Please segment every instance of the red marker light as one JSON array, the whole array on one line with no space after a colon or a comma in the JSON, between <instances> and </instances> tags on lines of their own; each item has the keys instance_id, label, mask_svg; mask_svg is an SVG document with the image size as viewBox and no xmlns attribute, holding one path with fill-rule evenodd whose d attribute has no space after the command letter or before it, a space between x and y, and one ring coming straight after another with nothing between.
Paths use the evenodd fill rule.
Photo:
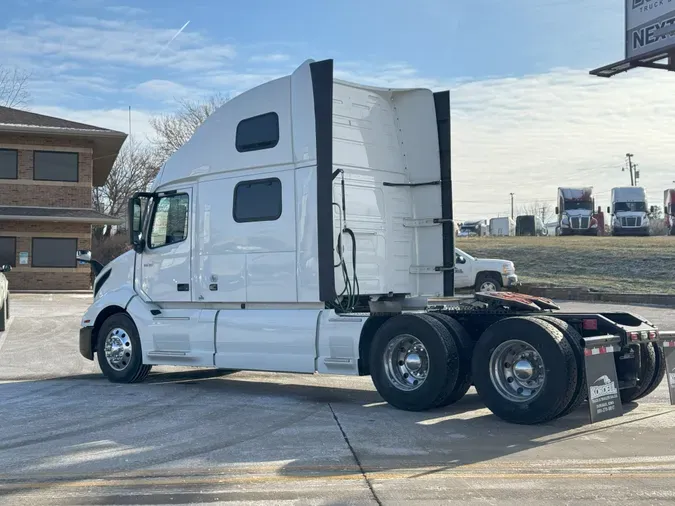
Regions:
<instances>
[{"instance_id":1,"label":"red marker light","mask_svg":"<svg viewBox=\"0 0 675 506\"><path fill-rule=\"evenodd\" d=\"M598 328L598 324L596 319L583 319L582 322L582 328L585 330L597 330Z\"/></svg>"}]
</instances>

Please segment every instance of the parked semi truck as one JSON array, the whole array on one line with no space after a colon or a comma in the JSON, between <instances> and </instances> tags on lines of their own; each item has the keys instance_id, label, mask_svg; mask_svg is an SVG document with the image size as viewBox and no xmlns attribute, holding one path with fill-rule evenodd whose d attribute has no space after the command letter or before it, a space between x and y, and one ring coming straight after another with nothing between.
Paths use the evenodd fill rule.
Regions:
<instances>
[{"instance_id":1,"label":"parked semi truck","mask_svg":"<svg viewBox=\"0 0 675 506\"><path fill-rule=\"evenodd\" d=\"M593 217L594 209L594 199L591 187L575 188L566 188L560 187L558 190L558 203L555 210L558 217L558 224L557 235L598 235L598 225L597 220Z\"/></svg>"},{"instance_id":2,"label":"parked semi truck","mask_svg":"<svg viewBox=\"0 0 675 506\"><path fill-rule=\"evenodd\" d=\"M634 235L647 236L650 234L649 209L647 203L646 193L643 187L620 187L612 188L611 193L611 206L607 208L607 212L611 215L611 223L612 235L616 236L621 235Z\"/></svg>"},{"instance_id":3,"label":"parked semi truck","mask_svg":"<svg viewBox=\"0 0 675 506\"><path fill-rule=\"evenodd\" d=\"M665 224L668 231L668 235L675 235L675 189L668 189L664 191L664 210Z\"/></svg>"},{"instance_id":4,"label":"parked semi truck","mask_svg":"<svg viewBox=\"0 0 675 506\"><path fill-rule=\"evenodd\" d=\"M560 311L551 300L505 292L487 292L465 299L454 298L455 256L450 158L450 93L418 89L382 89L333 79L333 60L308 61L288 76L268 82L235 97L215 111L162 166L150 190L132 197L128 210L131 249L102 268L94 279L94 301L82 318L79 341L81 355L98 363L110 382L142 382L153 366L162 364L230 369L370 376L379 394L395 408L423 411L448 405L462 398L473 383L485 406L504 420L532 425L566 415L586 400L604 417L621 414L621 402L637 399L653 390L664 376L664 358L657 327L641 317L626 313L572 313ZM78 259L91 262L91 252L78 252Z\"/></svg>"}]
</instances>

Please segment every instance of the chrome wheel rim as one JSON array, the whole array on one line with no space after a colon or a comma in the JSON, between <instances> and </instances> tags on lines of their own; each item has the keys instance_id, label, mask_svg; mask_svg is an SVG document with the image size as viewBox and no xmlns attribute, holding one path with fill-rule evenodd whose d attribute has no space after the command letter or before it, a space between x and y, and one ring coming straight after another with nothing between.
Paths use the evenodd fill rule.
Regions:
<instances>
[{"instance_id":1,"label":"chrome wheel rim","mask_svg":"<svg viewBox=\"0 0 675 506\"><path fill-rule=\"evenodd\" d=\"M518 340L509 340L498 346L491 355L490 362L490 377L494 387L503 398L513 402L528 402L539 396L546 379L545 366L540 354L528 343Z\"/></svg>"},{"instance_id":2,"label":"chrome wheel rim","mask_svg":"<svg viewBox=\"0 0 675 506\"><path fill-rule=\"evenodd\" d=\"M495 283L491 281L485 281L487 282L483 282L479 290L481 292L491 292L498 291L497 287Z\"/></svg>"},{"instance_id":3,"label":"chrome wheel rim","mask_svg":"<svg viewBox=\"0 0 675 506\"><path fill-rule=\"evenodd\" d=\"M418 389L424 384L429 372L429 357L426 348L420 340L409 334L401 334L390 340L385 350L383 359L385 371L390 382L394 386L398 389L404 391L412 391Z\"/></svg>"},{"instance_id":4,"label":"chrome wheel rim","mask_svg":"<svg viewBox=\"0 0 675 506\"><path fill-rule=\"evenodd\" d=\"M110 367L117 371L123 371L131 362L133 350L132 344L130 338L125 330L121 328L115 328L107 334L104 344L104 351L106 360Z\"/></svg>"}]
</instances>

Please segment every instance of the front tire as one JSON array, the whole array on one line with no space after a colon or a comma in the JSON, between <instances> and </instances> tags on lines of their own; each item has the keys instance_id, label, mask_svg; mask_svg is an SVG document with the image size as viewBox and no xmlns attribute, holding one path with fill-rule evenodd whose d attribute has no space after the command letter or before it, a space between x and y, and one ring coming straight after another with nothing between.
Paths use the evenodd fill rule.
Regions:
<instances>
[{"instance_id":1,"label":"front tire","mask_svg":"<svg viewBox=\"0 0 675 506\"><path fill-rule=\"evenodd\" d=\"M132 319L126 313L117 313L106 319L99 330L97 345L97 357L100 368L109 381L116 383L132 383L144 381L153 366L143 364L140 338L136 327Z\"/></svg>"},{"instance_id":2,"label":"front tire","mask_svg":"<svg viewBox=\"0 0 675 506\"><path fill-rule=\"evenodd\" d=\"M452 337L446 328L437 320L426 314L401 314L388 319L377 331L372 342L370 356L370 366L371 378L378 392L386 402L399 409L410 411L422 411L438 406L454 388L458 378L459 362L458 350Z\"/></svg>"},{"instance_id":3,"label":"front tire","mask_svg":"<svg viewBox=\"0 0 675 506\"><path fill-rule=\"evenodd\" d=\"M472 365L472 376L475 388L486 406L498 417L509 422L521 424L536 424L554 419L569 405L577 386L577 364L571 347L561 332L549 323L532 317L510 317L497 322L486 329L479 339L474 350Z\"/></svg>"},{"instance_id":4,"label":"front tire","mask_svg":"<svg viewBox=\"0 0 675 506\"><path fill-rule=\"evenodd\" d=\"M501 278L498 274L491 272L483 272L485 273L480 273L477 277L475 285L475 290L478 292L496 292L501 290L502 286L502 282Z\"/></svg>"}]
</instances>

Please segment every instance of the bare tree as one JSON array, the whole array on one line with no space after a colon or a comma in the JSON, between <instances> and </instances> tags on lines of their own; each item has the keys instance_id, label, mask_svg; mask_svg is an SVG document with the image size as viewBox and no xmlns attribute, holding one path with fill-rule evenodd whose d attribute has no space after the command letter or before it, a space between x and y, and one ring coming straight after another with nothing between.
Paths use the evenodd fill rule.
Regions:
<instances>
[{"instance_id":1,"label":"bare tree","mask_svg":"<svg viewBox=\"0 0 675 506\"><path fill-rule=\"evenodd\" d=\"M543 223L547 223L553 219L555 215L555 210L553 205L549 202L543 202L536 200L533 202L520 206L519 211L519 215L532 215L537 216L542 219Z\"/></svg>"},{"instance_id":2,"label":"bare tree","mask_svg":"<svg viewBox=\"0 0 675 506\"><path fill-rule=\"evenodd\" d=\"M122 148L104 185L93 189L93 202L95 210L114 217L122 218L126 216L128 199L136 192L147 190L157 173L159 168L155 162L153 149L146 144L137 144L129 138ZM106 227L100 234L103 238L111 235L111 227Z\"/></svg>"},{"instance_id":3,"label":"bare tree","mask_svg":"<svg viewBox=\"0 0 675 506\"><path fill-rule=\"evenodd\" d=\"M159 166L178 149L189 140L194 132L214 111L229 99L216 94L204 100L178 100L179 107L177 111L173 113L155 116L150 119L150 123L155 133L155 138L152 142Z\"/></svg>"},{"instance_id":4,"label":"bare tree","mask_svg":"<svg viewBox=\"0 0 675 506\"><path fill-rule=\"evenodd\" d=\"M22 108L26 106L30 96L27 88L27 84L29 77L28 73L18 68L0 65L0 105L7 107L18 108Z\"/></svg>"}]
</instances>

